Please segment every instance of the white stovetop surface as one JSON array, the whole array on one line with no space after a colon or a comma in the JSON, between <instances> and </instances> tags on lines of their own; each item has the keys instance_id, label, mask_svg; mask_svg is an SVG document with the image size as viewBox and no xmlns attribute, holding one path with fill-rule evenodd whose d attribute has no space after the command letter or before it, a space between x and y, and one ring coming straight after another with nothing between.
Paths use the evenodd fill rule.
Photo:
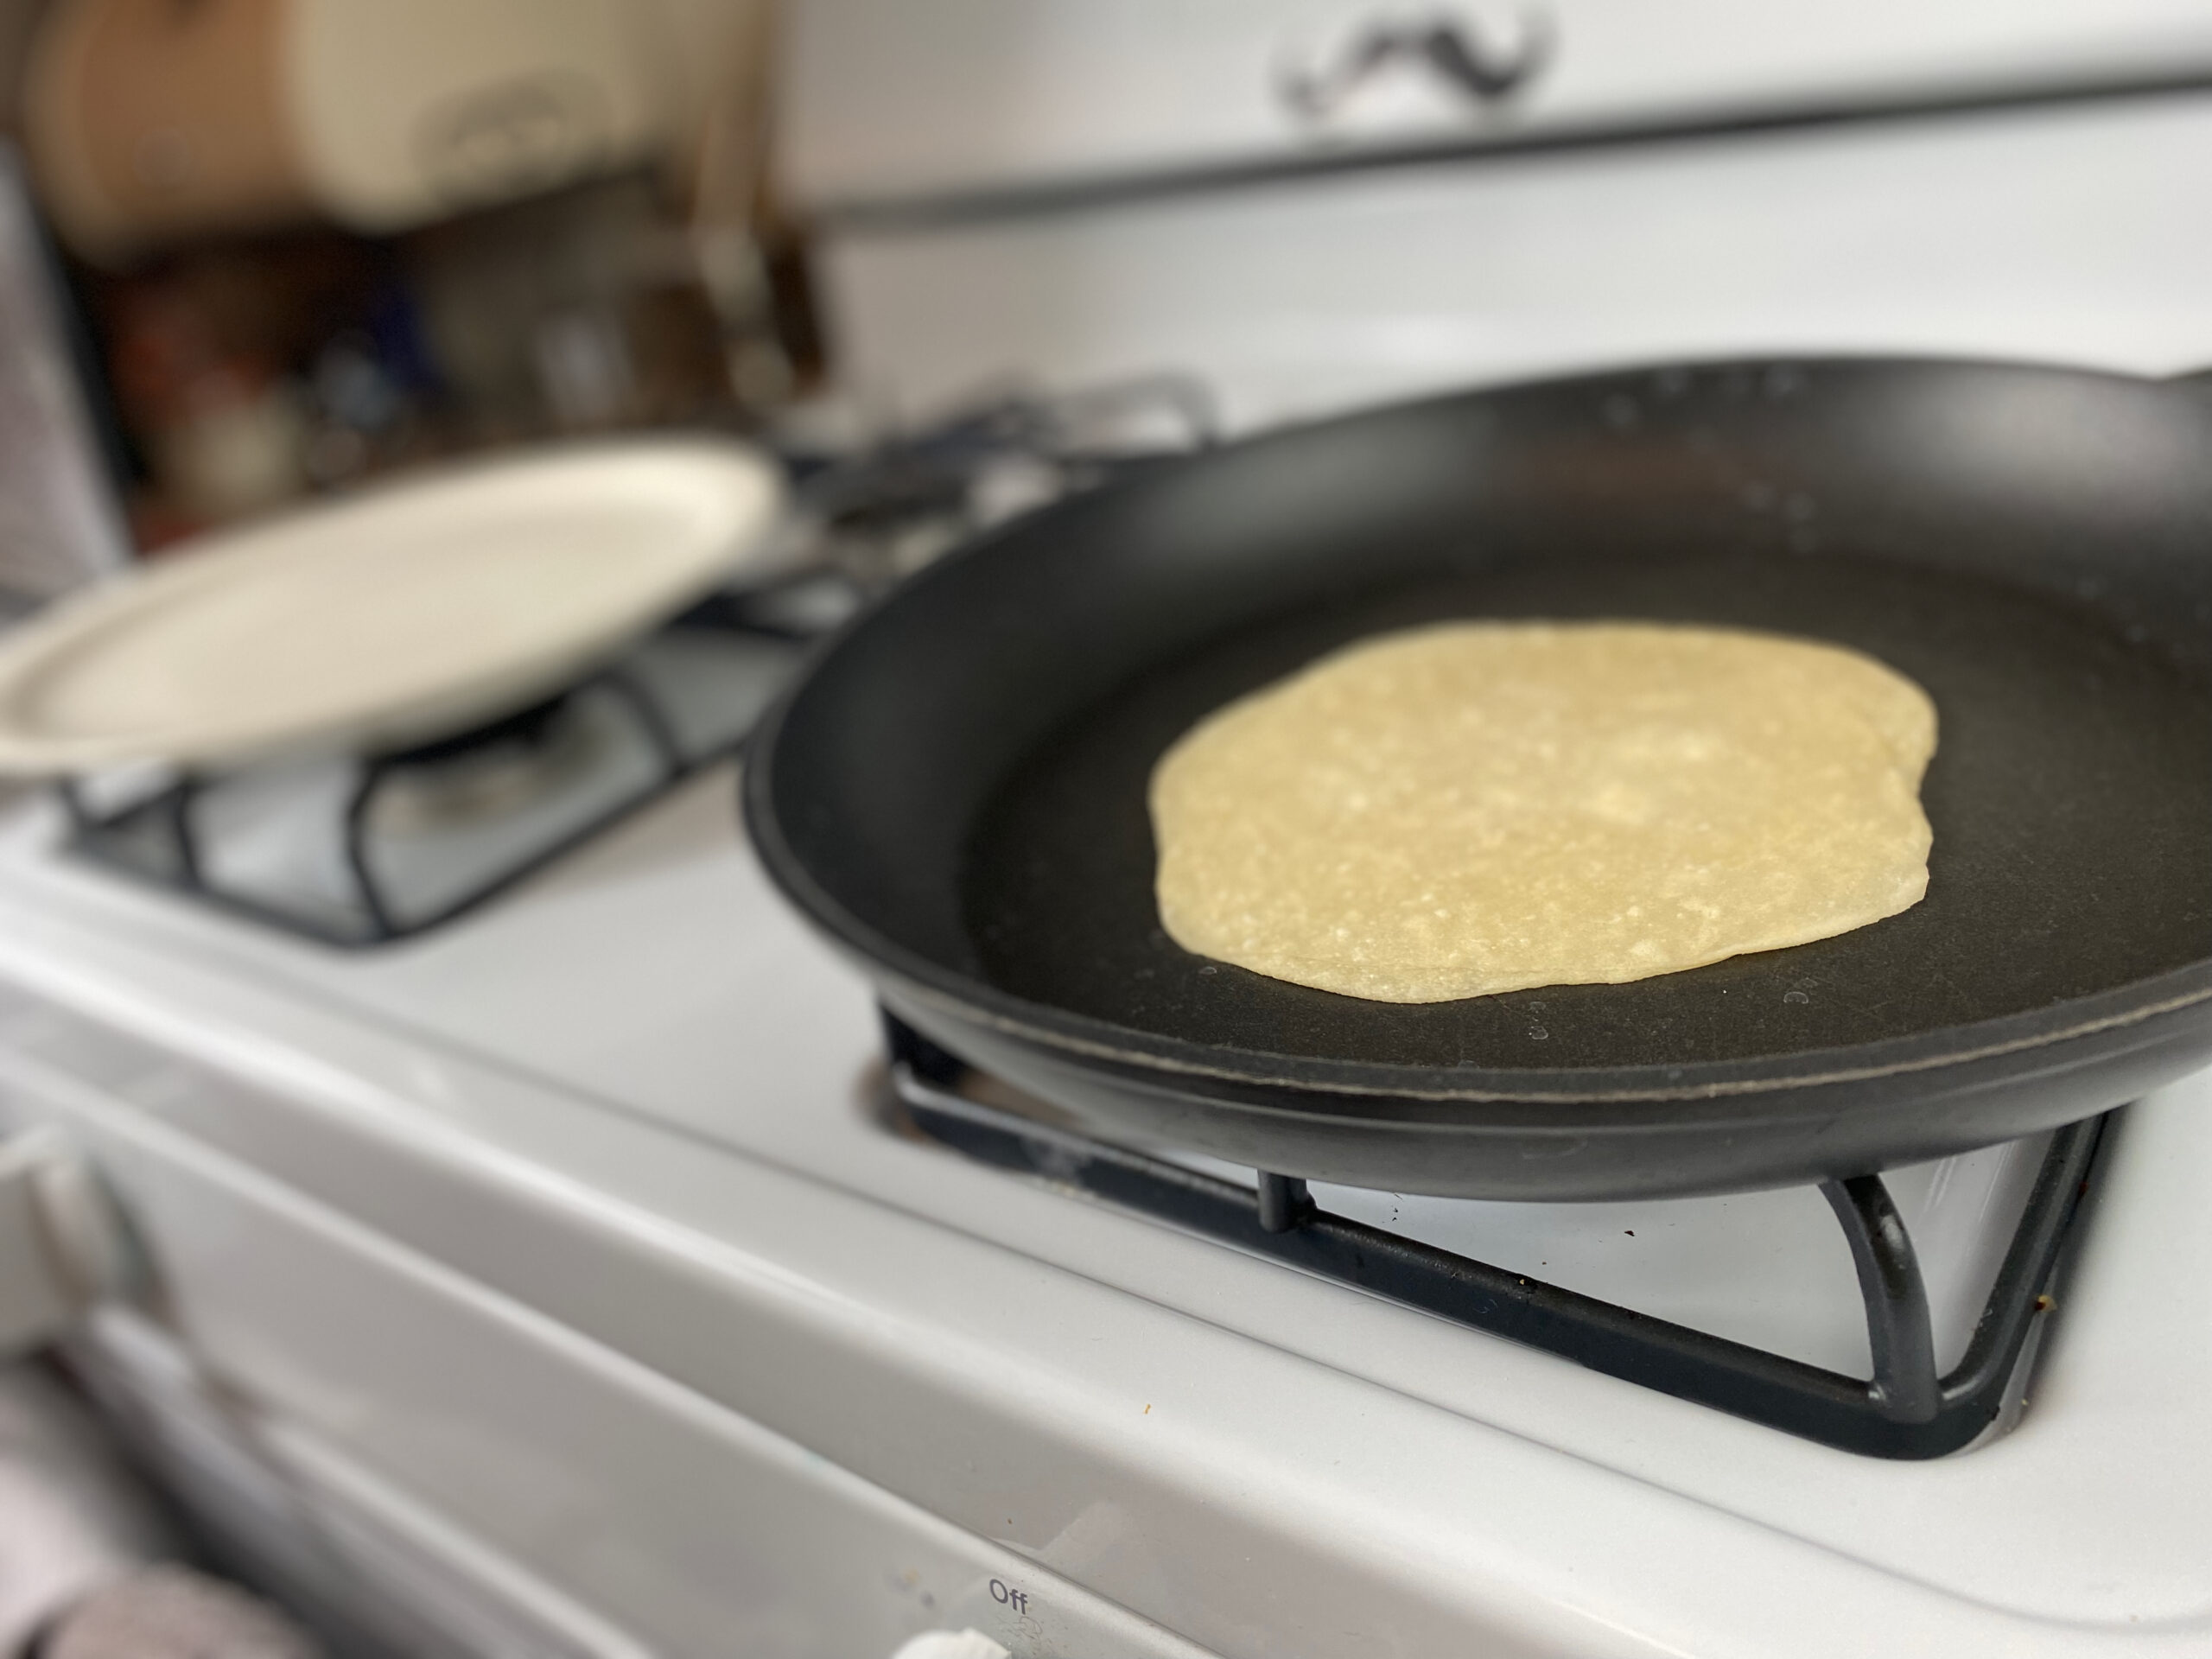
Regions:
<instances>
[{"instance_id":1,"label":"white stovetop surface","mask_svg":"<svg viewBox=\"0 0 2212 1659\"><path fill-rule=\"evenodd\" d=\"M2017 1431L1975 1452L1929 1464L1897 1465L1827 1451L979 1167L885 1132L862 1104L878 1036L866 988L776 900L735 830L733 779L716 772L478 916L419 942L365 955L330 951L212 915L54 858L53 814L34 802L0 825L0 976L251 1084L289 1115L284 1133L225 1129L240 1113L169 1103L174 1117L427 1251L538 1304L891 1489L1229 1654L1268 1650L1258 1630L1298 1629L1304 1655L1438 1652L1478 1628L1541 1652L2177 1654L2212 1652L2212 1325L2196 1293L2212 1271L2212 1073L2134 1108L2111 1147L2082 1249ZM537 1265L499 1247L507 1202L603 1255L607 1274ZM705 1286L737 1321L705 1341L672 1309ZM616 1303L615 1259L669 1292ZM462 1228L429 1173L485 1195ZM772 1362L818 1340L836 1348L836 1368Z\"/></svg>"}]
</instances>

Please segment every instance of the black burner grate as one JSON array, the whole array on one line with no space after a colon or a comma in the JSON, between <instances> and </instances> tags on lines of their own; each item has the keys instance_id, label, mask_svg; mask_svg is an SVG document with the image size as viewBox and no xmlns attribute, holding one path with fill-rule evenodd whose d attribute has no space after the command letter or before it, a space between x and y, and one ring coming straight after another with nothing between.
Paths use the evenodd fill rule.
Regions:
<instances>
[{"instance_id":1,"label":"black burner grate","mask_svg":"<svg viewBox=\"0 0 2212 1659\"><path fill-rule=\"evenodd\" d=\"M960 1091L965 1065L887 1016L893 1090L916 1127L937 1140L985 1163L1072 1185L1107 1201L1624 1379L1849 1452L1907 1460L1938 1457L1967 1446L1999 1419L2029 1346L2107 1120L2098 1116L2056 1131L1963 1359L1948 1376L1937 1376L1929 1301L1913 1244L1879 1175L1821 1184L1851 1248L1866 1311L1874 1377L1855 1379L1490 1266L1317 1208L1300 1179L1262 1173L1255 1191L983 1103Z\"/></svg>"},{"instance_id":2,"label":"black burner grate","mask_svg":"<svg viewBox=\"0 0 2212 1659\"><path fill-rule=\"evenodd\" d=\"M495 898L741 747L759 709L723 699L709 709L706 724L686 719L688 702L646 670L658 639L718 642L776 659L766 670L779 686L798 665L815 626L785 621L781 612L816 585L849 588L842 577L807 570L748 594L715 594L632 652L548 699L465 733L359 758L317 836L327 839L342 880L334 896L258 889L222 873L219 836L206 826L219 791L236 787L244 772L182 773L118 807L99 808L85 785L66 779L57 786L71 823L70 850L90 861L226 912L327 944L355 947L391 944L442 925ZM385 868L391 848L374 830L378 808L397 786L492 755L541 752L581 719L596 721L624 751L624 763L519 830L464 855L427 899Z\"/></svg>"}]
</instances>

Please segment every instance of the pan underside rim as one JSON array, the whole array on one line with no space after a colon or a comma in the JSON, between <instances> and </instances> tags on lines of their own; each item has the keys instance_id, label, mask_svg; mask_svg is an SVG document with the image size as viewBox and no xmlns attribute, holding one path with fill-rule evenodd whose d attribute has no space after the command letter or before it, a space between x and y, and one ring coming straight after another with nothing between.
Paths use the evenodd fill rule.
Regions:
<instances>
[{"instance_id":1,"label":"pan underside rim","mask_svg":"<svg viewBox=\"0 0 2212 1659\"><path fill-rule=\"evenodd\" d=\"M1213 1062L1179 1051L1198 1047L1186 1039L1131 1031L1091 1016L1055 1008L1044 1010L1060 1020L1140 1039L1135 1044L1043 1025L1019 1012L1034 1006L991 986L943 984L947 971L879 937L863 940L853 934L874 932L848 914L837 936L876 966L890 967L907 990L954 1017L1051 1050L1132 1068L1300 1094L1475 1103L1613 1104L1724 1099L1844 1084L1944 1070L2045 1048L2137 1025L2212 1001L2212 960L2189 963L2162 975L2043 1008L1872 1043L1748 1058L1616 1068L1686 1074L1830 1056L1840 1061L1853 1054L2014 1025L2024 1019L2043 1019L2075 1003L2127 994L2177 980L2200 982L2183 990L2052 1028L2024 1033L1936 1052L1903 1055L1812 1071L1673 1080L1614 1088L1546 1088L1542 1080L1562 1073L1533 1069L1483 1068L1486 1076L1526 1077L1526 1085L1439 1087L1417 1081L1437 1068L1406 1065L1404 1083L1372 1076L1393 1069L1388 1062L1356 1062L1293 1055L1268 1056L1224 1046L1221 1052L1329 1070L1327 1077L1290 1077L1268 1069Z\"/></svg>"}]
</instances>

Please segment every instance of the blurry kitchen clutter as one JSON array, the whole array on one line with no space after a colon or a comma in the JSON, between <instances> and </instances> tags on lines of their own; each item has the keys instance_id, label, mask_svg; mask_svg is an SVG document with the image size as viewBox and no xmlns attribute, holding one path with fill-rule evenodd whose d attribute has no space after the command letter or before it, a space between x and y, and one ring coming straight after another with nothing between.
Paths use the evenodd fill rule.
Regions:
<instances>
[{"instance_id":1,"label":"blurry kitchen clutter","mask_svg":"<svg viewBox=\"0 0 2212 1659\"><path fill-rule=\"evenodd\" d=\"M262 1600L185 1562L188 1547L154 1496L69 1390L39 1364L18 1364L0 1370L0 1652L45 1659L315 1659L323 1649L285 1615Z\"/></svg>"},{"instance_id":2,"label":"blurry kitchen clutter","mask_svg":"<svg viewBox=\"0 0 2212 1659\"><path fill-rule=\"evenodd\" d=\"M57 232L109 387L137 542L145 550L201 528L413 461L542 436L677 424L741 428L801 387L815 359L799 258L763 189L766 5L757 0L21 0L18 121L41 206Z\"/></svg>"},{"instance_id":3,"label":"blurry kitchen clutter","mask_svg":"<svg viewBox=\"0 0 2212 1659\"><path fill-rule=\"evenodd\" d=\"M11 153L0 146L0 621L9 620L60 593L121 568L130 555L115 507L108 465L78 371L79 343L73 336L67 298L59 285L21 169Z\"/></svg>"}]
</instances>

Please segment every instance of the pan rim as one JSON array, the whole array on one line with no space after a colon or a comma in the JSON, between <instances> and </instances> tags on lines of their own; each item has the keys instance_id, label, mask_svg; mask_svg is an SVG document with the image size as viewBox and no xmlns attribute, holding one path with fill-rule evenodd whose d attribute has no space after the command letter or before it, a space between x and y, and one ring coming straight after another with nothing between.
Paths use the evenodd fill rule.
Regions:
<instances>
[{"instance_id":1,"label":"pan rim","mask_svg":"<svg viewBox=\"0 0 2212 1659\"><path fill-rule=\"evenodd\" d=\"M824 889L785 835L775 800L775 761L785 728L820 670L899 595L986 553L1035 521L1025 518L975 538L863 610L829 636L762 721L747 752L740 781L743 823L768 876L810 923L859 960L865 972L959 1019L1078 1060L1268 1091L1288 1111L1296 1097L1478 1106L1632 1105L1668 1102L1797 1102L1825 1090L2023 1057L2087 1038L2145 1027L2212 1001L2212 955L2153 976L2011 1014L1871 1041L1730 1058L1582 1068L1429 1065L1294 1054L1172 1037L1022 996L893 942ZM1401 412L1538 387L1596 386L1669 372L1692 374L1910 367L2070 376L2156 391L2164 381L2088 365L1942 354L1808 353L1639 362L1599 371L1528 377L1387 405ZM1367 408L1255 434L1256 442L1309 432L1381 412ZM1569 1128L1586 1135L1597 1126L1580 1121ZM1360 1118L1383 1128L1390 1119Z\"/></svg>"}]
</instances>

